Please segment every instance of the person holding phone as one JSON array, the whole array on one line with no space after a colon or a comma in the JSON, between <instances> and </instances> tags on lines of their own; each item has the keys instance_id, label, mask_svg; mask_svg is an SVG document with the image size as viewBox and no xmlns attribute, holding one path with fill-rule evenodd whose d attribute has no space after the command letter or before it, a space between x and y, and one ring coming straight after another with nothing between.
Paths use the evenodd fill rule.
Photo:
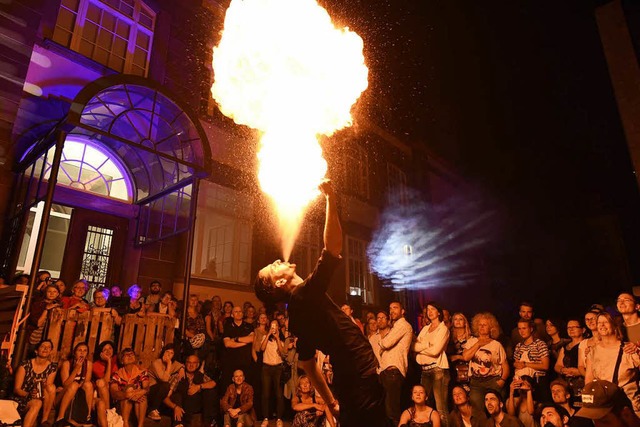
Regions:
<instances>
[{"instance_id":1,"label":"person holding phone","mask_svg":"<svg viewBox=\"0 0 640 427\"><path fill-rule=\"evenodd\" d=\"M268 333L263 337L260 345L260 349L263 353L263 361L261 374L262 384L262 395L261 397L263 420L261 427L267 427L269 422L268 418L270 413L269 408L269 404L272 392L275 393L276 401L276 413L277 419L276 423L277 427L282 427L282 418L284 411L284 392L281 380L283 372L283 360L282 356L286 351L284 344L284 337L280 331L278 320L271 321Z\"/></svg>"}]
</instances>

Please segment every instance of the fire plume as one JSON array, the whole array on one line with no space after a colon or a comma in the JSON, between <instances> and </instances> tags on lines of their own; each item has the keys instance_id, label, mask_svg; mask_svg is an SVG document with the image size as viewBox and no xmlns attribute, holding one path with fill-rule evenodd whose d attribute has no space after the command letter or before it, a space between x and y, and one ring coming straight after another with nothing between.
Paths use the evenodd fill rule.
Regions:
<instances>
[{"instance_id":1,"label":"fire plume","mask_svg":"<svg viewBox=\"0 0 640 427\"><path fill-rule=\"evenodd\" d=\"M368 70L364 62L362 38L347 28L336 28L327 12L313 0L232 0L226 14L221 41L213 50L213 64L215 79L211 90L221 112L238 123L261 131L258 176L262 190L271 197L278 214L283 245L283 257L288 259L294 244L306 206L318 195L317 186L325 175L327 168L317 136L330 134L352 124L351 109L368 84L367 80Z\"/></svg>"}]
</instances>

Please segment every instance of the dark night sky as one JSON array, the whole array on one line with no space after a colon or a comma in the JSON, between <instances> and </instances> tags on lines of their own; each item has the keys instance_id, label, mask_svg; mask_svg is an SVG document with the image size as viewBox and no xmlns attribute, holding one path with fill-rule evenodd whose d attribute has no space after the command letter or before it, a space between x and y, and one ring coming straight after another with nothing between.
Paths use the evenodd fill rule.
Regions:
<instances>
[{"instance_id":1,"label":"dark night sky","mask_svg":"<svg viewBox=\"0 0 640 427\"><path fill-rule=\"evenodd\" d=\"M349 2L327 0L321 2L336 19L362 35L371 72L370 88L363 101L368 115L403 138L424 143L454 165L466 180L478 186L499 205L505 218L501 235L487 259L487 280L472 291L484 295L499 292L506 295L504 305L512 307L523 298L532 299L543 316L565 307L578 313L593 302L613 300L616 291L639 281L640 267L634 263L640 253L640 206L637 190L595 22L593 3L584 0L508 1L479 2L454 0L353 0ZM480 307L467 307L463 301L470 290L444 292L451 306L471 311Z\"/></svg>"}]
</instances>

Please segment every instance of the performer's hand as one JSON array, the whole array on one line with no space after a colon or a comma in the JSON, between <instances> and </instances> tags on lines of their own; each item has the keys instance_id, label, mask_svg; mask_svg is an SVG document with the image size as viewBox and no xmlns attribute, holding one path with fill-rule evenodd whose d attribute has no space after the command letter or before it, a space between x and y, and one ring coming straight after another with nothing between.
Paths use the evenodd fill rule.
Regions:
<instances>
[{"instance_id":1,"label":"performer's hand","mask_svg":"<svg viewBox=\"0 0 640 427\"><path fill-rule=\"evenodd\" d=\"M334 195L334 191L333 186L330 179L325 179L319 184L318 188L325 196L329 197Z\"/></svg>"}]
</instances>

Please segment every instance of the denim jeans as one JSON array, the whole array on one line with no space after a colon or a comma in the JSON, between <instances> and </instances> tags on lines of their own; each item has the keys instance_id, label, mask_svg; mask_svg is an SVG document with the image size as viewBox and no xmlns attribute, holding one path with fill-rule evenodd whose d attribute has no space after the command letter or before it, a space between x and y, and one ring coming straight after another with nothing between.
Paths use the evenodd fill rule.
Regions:
<instances>
[{"instance_id":1,"label":"denim jeans","mask_svg":"<svg viewBox=\"0 0 640 427\"><path fill-rule=\"evenodd\" d=\"M428 396L433 394L435 400L436 408L441 418L441 427L447 427L448 416L449 412L448 407L448 389L450 378L449 370L436 367L422 372L421 379L421 383L425 388Z\"/></svg>"},{"instance_id":2,"label":"denim jeans","mask_svg":"<svg viewBox=\"0 0 640 427\"><path fill-rule=\"evenodd\" d=\"M272 366L267 364L263 364L262 369L262 394L261 398L262 408L262 418L269 418L270 414L269 408L270 398L272 394L275 394L276 400L276 413L278 419L282 419L284 411L284 395L283 386L281 383L281 379L283 371L283 365L278 365Z\"/></svg>"},{"instance_id":3,"label":"denim jeans","mask_svg":"<svg viewBox=\"0 0 640 427\"><path fill-rule=\"evenodd\" d=\"M472 406L473 414L475 418L483 423L487 416L485 410L484 396L487 390L493 389L502 393L502 388L498 384L499 376L488 378L479 378L471 377L470 382L470 394L469 399Z\"/></svg>"},{"instance_id":4,"label":"denim jeans","mask_svg":"<svg viewBox=\"0 0 640 427\"><path fill-rule=\"evenodd\" d=\"M401 413L401 403L402 387L404 378L399 370L394 368L390 368L381 372L379 376L385 392L385 409L387 417L392 420L394 426L398 426Z\"/></svg>"}]
</instances>

